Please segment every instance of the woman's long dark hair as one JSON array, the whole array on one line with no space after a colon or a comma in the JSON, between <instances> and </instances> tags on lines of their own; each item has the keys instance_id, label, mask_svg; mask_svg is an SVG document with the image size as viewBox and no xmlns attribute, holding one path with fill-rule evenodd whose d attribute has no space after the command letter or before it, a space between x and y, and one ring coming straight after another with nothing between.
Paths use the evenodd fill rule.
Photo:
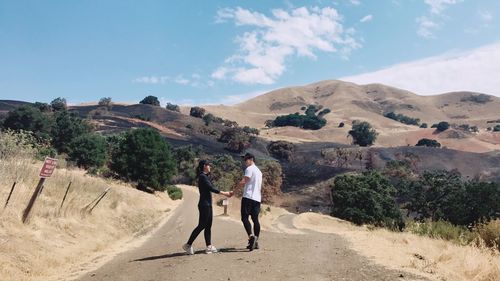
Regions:
<instances>
[{"instance_id":1,"label":"woman's long dark hair","mask_svg":"<svg viewBox=\"0 0 500 281\"><path fill-rule=\"evenodd\" d=\"M204 160L200 160L195 172L196 172L196 177L197 177L203 172L204 168L205 165L209 163L208 161L203 159Z\"/></svg>"}]
</instances>

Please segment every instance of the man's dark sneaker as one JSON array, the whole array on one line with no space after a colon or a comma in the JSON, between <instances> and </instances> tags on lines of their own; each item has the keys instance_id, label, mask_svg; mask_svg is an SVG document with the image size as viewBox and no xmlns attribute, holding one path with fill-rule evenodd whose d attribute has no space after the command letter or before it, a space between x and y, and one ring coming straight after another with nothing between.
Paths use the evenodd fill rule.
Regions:
<instances>
[{"instance_id":1,"label":"man's dark sneaker","mask_svg":"<svg viewBox=\"0 0 500 281\"><path fill-rule=\"evenodd\" d=\"M247 248L251 251L256 248L256 238L255 236L251 236L249 239L248 245Z\"/></svg>"}]
</instances>

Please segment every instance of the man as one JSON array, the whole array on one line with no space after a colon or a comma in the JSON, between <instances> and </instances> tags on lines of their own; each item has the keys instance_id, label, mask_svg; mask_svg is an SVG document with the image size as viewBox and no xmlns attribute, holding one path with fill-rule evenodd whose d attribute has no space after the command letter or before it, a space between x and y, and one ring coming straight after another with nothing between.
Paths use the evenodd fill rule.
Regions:
<instances>
[{"instance_id":1,"label":"man","mask_svg":"<svg viewBox=\"0 0 500 281\"><path fill-rule=\"evenodd\" d=\"M258 248L258 238L260 233L259 212L260 214L261 196L262 173L255 164L255 157L251 153L247 153L243 156L246 167L243 179L239 182L239 187L244 186L241 205L241 219L248 236L248 244L247 248L251 251ZM249 220L249 216L251 217L253 224L253 234L252 231L252 226Z\"/></svg>"}]
</instances>

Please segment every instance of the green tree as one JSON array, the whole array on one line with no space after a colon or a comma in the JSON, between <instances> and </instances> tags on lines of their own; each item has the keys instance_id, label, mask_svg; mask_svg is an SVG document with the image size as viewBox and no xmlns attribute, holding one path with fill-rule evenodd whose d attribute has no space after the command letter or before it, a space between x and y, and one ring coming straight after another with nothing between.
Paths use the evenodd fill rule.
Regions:
<instances>
[{"instance_id":1,"label":"green tree","mask_svg":"<svg viewBox=\"0 0 500 281\"><path fill-rule=\"evenodd\" d=\"M364 122L354 122L352 129L348 132L353 138L353 143L362 146L368 146L372 145L375 141L378 135L378 133L372 127L368 122L362 121Z\"/></svg>"},{"instance_id":2,"label":"green tree","mask_svg":"<svg viewBox=\"0 0 500 281\"><path fill-rule=\"evenodd\" d=\"M109 108L111 107L112 103L112 98L110 97L104 97L100 99L98 104L99 106L103 106Z\"/></svg>"},{"instance_id":3,"label":"green tree","mask_svg":"<svg viewBox=\"0 0 500 281\"><path fill-rule=\"evenodd\" d=\"M372 224L378 226L383 226L395 229L402 229L404 226L401 213L395 201L396 190L391 184L388 179L377 172L369 172L361 175L342 175L336 177L331 187L333 204L332 211L332 215L344 219L351 221L358 225L365 224Z\"/></svg>"},{"instance_id":4,"label":"green tree","mask_svg":"<svg viewBox=\"0 0 500 281\"><path fill-rule=\"evenodd\" d=\"M169 110L177 112L180 112L180 107L178 105L174 104L168 102L166 106L166 109Z\"/></svg>"},{"instance_id":5,"label":"green tree","mask_svg":"<svg viewBox=\"0 0 500 281\"><path fill-rule=\"evenodd\" d=\"M8 128L14 130L18 132L22 130L31 132L40 140L46 140L50 139L50 130L52 122L48 115L42 113L39 109L32 106L27 105L23 105L9 112L8 112L7 116L2 125L4 128Z\"/></svg>"},{"instance_id":6,"label":"green tree","mask_svg":"<svg viewBox=\"0 0 500 281\"><path fill-rule=\"evenodd\" d=\"M147 104L155 106L160 106L160 103L157 97L149 95L150 96L145 97L141 102L140 100L140 104Z\"/></svg>"},{"instance_id":7,"label":"green tree","mask_svg":"<svg viewBox=\"0 0 500 281\"><path fill-rule=\"evenodd\" d=\"M205 114L206 110L204 108L198 107L191 107L190 112L190 116L192 116L198 118L203 118Z\"/></svg>"},{"instance_id":8,"label":"green tree","mask_svg":"<svg viewBox=\"0 0 500 281\"><path fill-rule=\"evenodd\" d=\"M449 129L450 125L448 122L444 121L440 122L439 122L436 127L437 131L441 132L446 130Z\"/></svg>"},{"instance_id":9,"label":"green tree","mask_svg":"<svg viewBox=\"0 0 500 281\"><path fill-rule=\"evenodd\" d=\"M436 140L424 138L422 139L420 139L416 145L417 146L421 146L434 147L438 148L441 147L441 144Z\"/></svg>"},{"instance_id":10,"label":"green tree","mask_svg":"<svg viewBox=\"0 0 500 281\"><path fill-rule=\"evenodd\" d=\"M137 129L128 131L119 145L113 153L110 168L125 180L133 181L137 182L139 189L144 190L148 187L163 191L172 177L176 174L176 164L169 145L156 130L150 129Z\"/></svg>"},{"instance_id":11,"label":"green tree","mask_svg":"<svg viewBox=\"0 0 500 281\"><path fill-rule=\"evenodd\" d=\"M214 167L211 173L211 177L213 181L214 185L222 190L227 191L232 190L241 179L243 174L242 164L240 161L236 161L231 155L227 154L222 154L216 156L212 161Z\"/></svg>"},{"instance_id":12,"label":"green tree","mask_svg":"<svg viewBox=\"0 0 500 281\"><path fill-rule=\"evenodd\" d=\"M69 151L68 155L70 160L75 162L78 166L86 169L93 168L97 168L101 167L105 164L106 160L107 152L107 146L106 139L100 135L93 133L86 134L76 137L69 145Z\"/></svg>"},{"instance_id":13,"label":"green tree","mask_svg":"<svg viewBox=\"0 0 500 281\"><path fill-rule=\"evenodd\" d=\"M62 111L67 109L67 103L65 98L63 98L59 97L51 101L50 105L51 105L53 111Z\"/></svg>"},{"instance_id":14,"label":"green tree","mask_svg":"<svg viewBox=\"0 0 500 281\"><path fill-rule=\"evenodd\" d=\"M70 112L66 110L61 110L54 114L55 121L51 131L53 146L60 152L68 152L68 146L75 138L79 136L91 132L91 126L84 120L79 117L76 113Z\"/></svg>"}]
</instances>

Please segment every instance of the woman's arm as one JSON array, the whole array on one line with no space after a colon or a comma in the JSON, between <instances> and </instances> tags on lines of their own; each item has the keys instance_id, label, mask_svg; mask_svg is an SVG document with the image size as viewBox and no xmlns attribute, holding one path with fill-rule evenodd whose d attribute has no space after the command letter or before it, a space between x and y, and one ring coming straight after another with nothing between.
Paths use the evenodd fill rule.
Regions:
<instances>
[{"instance_id":1,"label":"woman's arm","mask_svg":"<svg viewBox=\"0 0 500 281\"><path fill-rule=\"evenodd\" d=\"M230 192L221 191L214 186L213 185L206 175L203 175L202 177L203 185L207 187L210 191L217 194L221 194L225 196L230 197L232 196L232 193Z\"/></svg>"}]
</instances>

